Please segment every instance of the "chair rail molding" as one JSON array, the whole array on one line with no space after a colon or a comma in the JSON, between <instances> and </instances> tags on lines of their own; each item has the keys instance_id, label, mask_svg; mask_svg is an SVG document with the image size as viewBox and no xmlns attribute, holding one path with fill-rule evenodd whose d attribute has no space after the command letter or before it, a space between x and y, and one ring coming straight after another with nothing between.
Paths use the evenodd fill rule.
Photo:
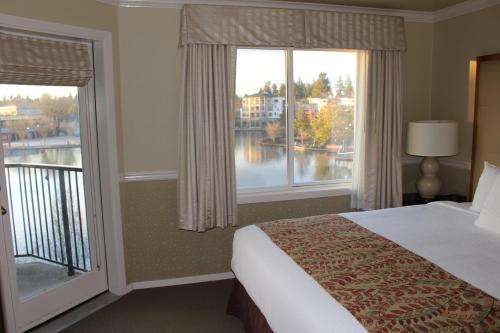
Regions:
<instances>
[{"instance_id":1,"label":"chair rail molding","mask_svg":"<svg viewBox=\"0 0 500 333\"><path fill-rule=\"evenodd\" d=\"M150 181L173 180L177 179L178 174L176 169L171 170L149 171L129 172L123 173L120 177L120 182L129 182Z\"/></svg>"},{"instance_id":2,"label":"chair rail molding","mask_svg":"<svg viewBox=\"0 0 500 333\"><path fill-rule=\"evenodd\" d=\"M377 8L371 7L351 6L328 4L324 4L301 2L262 0L157 0L95 0L100 2L112 5L124 7L174 8L180 8L186 4L230 5L237 6L246 6L276 8L301 9L327 11L349 12L369 14L396 16L403 16L407 22L414 22L433 23L474 12L500 4L500 0L470 0L435 11L427 11L405 10Z\"/></svg>"}]
</instances>

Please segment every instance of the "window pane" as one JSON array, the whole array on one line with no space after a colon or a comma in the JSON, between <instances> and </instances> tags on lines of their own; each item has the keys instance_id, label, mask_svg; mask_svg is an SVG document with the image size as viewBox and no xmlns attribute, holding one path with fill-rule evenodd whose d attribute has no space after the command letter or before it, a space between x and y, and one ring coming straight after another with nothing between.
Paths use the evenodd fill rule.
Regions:
<instances>
[{"instance_id":1,"label":"window pane","mask_svg":"<svg viewBox=\"0 0 500 333\"><path fill-rule=\"evenodd\" d=\"M357 56L354 52L314 51L293 51L295 108L294 131L295 135L294 156L294 183L318 182L336 180L348 180L352 178L352 163L354 147L354 122L356 75L356 66Z\"/></svg>"},{"instance_id":2,"label":"window pane","mask_svg":"<svg viewBox=\"0 0 500 333\"><path fill-rule=\"evenodd\" d=\"M1 84L0 89L0 130L3 147L3 158L5 163L6 189L11 227L19 295L22 300L39 294L89 272L92 268L90 255L89 230L87 226L84 183L84 173L82 167L82 146L80 134L80 113L78 99L78 87L60 87L29 85L15 85Z\"/></svg>"},{"instance_id":3,"label":"window pane","mask_svg":"<svg viewBox=\"0 0 500 333\"><path fill-rule=\"evenodd\" d=\"M286 87L286 59L284 50L238 49L237 59L235 127L235 151L237 188L244 188L287 185L286 113Z\"/></svg>"}]
</instances>

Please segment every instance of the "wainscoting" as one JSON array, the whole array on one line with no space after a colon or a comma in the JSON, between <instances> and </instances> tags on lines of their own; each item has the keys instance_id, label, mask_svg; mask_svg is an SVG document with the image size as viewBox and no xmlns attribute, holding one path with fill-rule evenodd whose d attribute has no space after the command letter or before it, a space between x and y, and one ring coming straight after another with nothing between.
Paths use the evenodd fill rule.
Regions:
<instances>
[{"instance_id":1,"label":"wainscoting","mask_svg":"<svg viewBox=\"0 0 500 333\"><path fill-rule=\"evenodd\" d=\"M203 233L199 233L177 229L177 197L175 180L161 180L159 181L145 181L125 182L121 183L124 241L127 277L127 283L168 279L226 272L230 271L231 250L233 235L236 228L216 229ZM242 226L277 219L343 212L350 210L350 196L338 196L333 197L239 205L239 225Z\"/></svg>"}]
</instances>

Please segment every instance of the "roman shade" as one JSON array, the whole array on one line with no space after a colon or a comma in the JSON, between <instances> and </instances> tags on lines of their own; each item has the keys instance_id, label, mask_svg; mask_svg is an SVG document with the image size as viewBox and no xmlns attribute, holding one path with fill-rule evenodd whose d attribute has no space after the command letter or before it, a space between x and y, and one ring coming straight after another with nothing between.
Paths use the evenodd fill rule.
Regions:
<instances>
[{"instance_id":1,"label":"roman shade","mask_svg":"<svg viewBox=\"0 0 500 333\"><path fill-rule=\"evenodd\" d=\"M404 51L406 47L404 21L402 17L339 12L252 7L232 6L198 5L185 5L182 12L181 35L180 45L195 44L219 44L239 46L262 47L288 47L381 50Z\"/></svg>"},{"instance_id":2,"label":"roman shade","mask_svg":"<svg viewBox=\"0 0 500 333\"><path fill-rule=\"evenodd\" d=\"M39 38L35 38L4 33L0 33L0 84L40 85L61 86L85 86L92 77L93 70L90 58L89 46L82 43L51 40Z\"/></svg>"}]
</instances>

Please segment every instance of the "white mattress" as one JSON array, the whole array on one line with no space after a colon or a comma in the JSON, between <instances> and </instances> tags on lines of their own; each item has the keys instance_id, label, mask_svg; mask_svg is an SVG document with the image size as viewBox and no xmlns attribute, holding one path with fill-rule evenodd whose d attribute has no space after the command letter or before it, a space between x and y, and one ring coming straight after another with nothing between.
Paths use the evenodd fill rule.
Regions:
<instances>
[{"instance_id":1,"label":"white mattress","mask_svg":"<svg viewBox=\"0 0 500 333\"><path fill-rule=\"evenodd\" d=\"M232 268L236 276L265 317L274 332L352 333L367 332L360 323L310 276L276 245L270 239L258 226L249 226L240 229L234 234ZM373 211L341 214L356 223L395 242L434 263L461 279L500 300L500 237L478 228L473 223L478 215L468 209L469 205L446 202L436 202L431 204Z\"/></svg>"}]
</instances>

